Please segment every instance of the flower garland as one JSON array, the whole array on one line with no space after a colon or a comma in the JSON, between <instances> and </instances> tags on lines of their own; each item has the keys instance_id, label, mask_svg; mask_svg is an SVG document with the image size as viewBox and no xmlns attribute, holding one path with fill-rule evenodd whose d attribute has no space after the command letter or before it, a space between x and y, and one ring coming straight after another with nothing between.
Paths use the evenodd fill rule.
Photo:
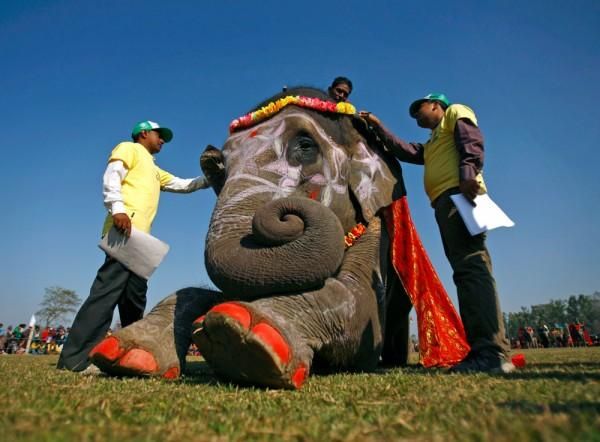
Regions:
<instances>
[{"instance_id":1,"label":"flower garland","mask_svg":"<svg viewBox=\"0 0 600 442\"><path fill-rule=\"evenodd\" d=\"M272 116L288 105L295 105L324 112L337 113L352 115L356 113L356 109L352 104L344 102L337 103L316 98L301 96L286 96L275 101L257 110L234 120L230 123L229 130L230 133L250 127Z\"/></svg>"},{"instance_id":2,"label":"flower garland","mask_svg":"<svg viewBox=\"0 0 600 442\"><path fill-rule=\"evenodd\" d=\"M347 248L351 247L366 231L366 227L361 223L359 223L349 231L345 236L344 240L346 247Z\"/></svg>"}]
</instances>

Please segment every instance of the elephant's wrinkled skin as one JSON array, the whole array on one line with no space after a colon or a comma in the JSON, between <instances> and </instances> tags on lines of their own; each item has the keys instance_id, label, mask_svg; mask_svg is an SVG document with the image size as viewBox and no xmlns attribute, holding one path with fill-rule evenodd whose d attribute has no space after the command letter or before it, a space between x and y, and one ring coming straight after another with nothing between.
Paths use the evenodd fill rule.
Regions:
<instances>
[{"instance_id":1,"label":"elephant's wrinkled skin","mask_svg":"<svg viewBox=\"0 0 600 442\"><path fill-rule=\"evenodd\" d=\"M201 164L218 194L206 241L205 256L207 272L221 292L190 288L175 293L160 303L143 319L101 342L92 353L92 360L108 373L160 375L174 378L182 371L190 330L202 354L218 375L235 381L273 387L298 388L315 369L364 371L374 369L378 363L401 364L406 363L410 304L389 262L389 239L382 223L381 209L405 193L399 167L371 137L361 121L340 114L325 114L294 106L288 106L270 119L229 136L221 152L210 148L202 155ZM352 247L345 249L344 236L360 221L368 228ZM327 99L325 92L308 88L296 88L286 93ZM224 174L215 166L220 161L225 163Z\"/></svg>"}]
</instances>

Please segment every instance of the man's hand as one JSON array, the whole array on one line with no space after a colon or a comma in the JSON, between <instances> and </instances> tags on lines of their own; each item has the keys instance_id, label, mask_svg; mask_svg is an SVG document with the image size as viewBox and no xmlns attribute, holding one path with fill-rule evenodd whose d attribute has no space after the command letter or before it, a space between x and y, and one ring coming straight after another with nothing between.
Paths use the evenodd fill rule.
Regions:
<instances>
[{"instance_id":1,"label":"man's hand","mask_svg":"<svg viewBox=\"0 0 600 442\"><path fill-rule=\"evenodd\" d=\"M467 199L471 204L475 205L474 200L478 194L480 187L480 185L476 179L470 179L468 180L460 181L459 188L461 192Z\"/></svg>"},{"instance_id":2,"label":"man's hand","mask_svg":"<svg viewBox=\"0 0 600 442\"><path fill-rule=\"evenodd\" d=\"M120 231L127 237L130 237L131 233L131 221L128 215L124 213L118 213L112 215L113 221L114 226Z\"/></svg>"},{"instance_id":3,"label":"man's hand","mask_svg":"<svg viewBox=\"0 0 600 442\"><path fill-rule=\"evenodd\" d=\"M375 125L380 126L381 126L381 122L379 120L375 115L370 112L366 111L359 111L359 116L364 119L368 122Z\"/></svg>"}]
</instances>

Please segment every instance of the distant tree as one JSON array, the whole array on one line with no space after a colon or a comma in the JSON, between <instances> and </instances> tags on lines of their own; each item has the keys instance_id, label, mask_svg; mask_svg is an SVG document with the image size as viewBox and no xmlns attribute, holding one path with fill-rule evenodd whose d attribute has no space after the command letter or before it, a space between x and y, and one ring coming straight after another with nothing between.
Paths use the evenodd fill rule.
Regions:
<instances>
[{"instance_id":1,"label":"distant tree","mask_svg":"<svg viewBox=\"0 0 600 442\"><path fill-rule=\"evenodd\" d=\"M600 334L600 292L596 292L591 295L591 324L589 324L590 328L590 332L594 334ZM588 326L588 324L585 325Z\"/></svg>"},{"instance_id":2,"label":"distant tree","mask_svg":"<svg viewBox=\"0 0 600 442\"><path fill-rule=\"evenodd\" d=\"M65 319L66 315L76 312L81 300L75 291L60 287L54 286L45 289L45 295L40 305L42 308L36 313L45 323L46 327L56 323L61 320Z\"/></svg>"},{"instance_id":3,"label":"distant tree","mask_svg":"<svg viewBox=\"0 0 600 442\"><path fill-rule=\"evenodd\" d=\"M534 313L534 321L536 325L545 324L551 327L558 323L562 324L567 321L566 310L567 301L562 300L550 300L548 304L543 304L532 307L532 313Z\"/></svg>"},{"instance_id":4,"label":"distant tree","mask_svg":"<svg viewBox=\"0 0 600 442\"><path fill-rule=\"evenodd\" d=\"M579 319L579 306L577 301L577 297L574 295L572 295L568 297L566 311L567 315L567 319L569 322L573 322L577 319Z\"/></svg>"},{"instance_id":5,"label":"distant tree","mask_svg":"<svg viewBox=\"0 0 600 442\"><path fill-rule=\"evenodd\" d=\"M525 307L521 307L521 312L510 312L508 315L508 331L509 337L517 337L518 333L517 334L519 327L526 327L534 324L533 321L533 316L529 308Z\"/></svg>"},{"instance_id":6,"label":"distant tree","mask_svg":"<svg viewBox=\"0 0 600 442\"><path fill-rule=\"evenodd\" d=\"M556 324L563 324L567 321L566 308L567 302L564 300L550 300L546 307L547 322L549 326Z\"/></svg>"},{"instance_id":7,"label":"distant tree","mask_svg":"<svg viewBox=\"0 0 600 442\"><path fill-rule=\"evenodd\" d=\"M507 332L510 337L516 337L517 333L519 327L525 327L529 325L535 328L541 324L545 324L551 328L558 324L566 324L577 320L585 324L587 330L592 334L600 333L600 292L596 292L591 295L571 295L567 300L551 300L546 304L535 305L530 308L522 307L520 312L510 312L504 316Z\"/></svg>"}]
</instances>

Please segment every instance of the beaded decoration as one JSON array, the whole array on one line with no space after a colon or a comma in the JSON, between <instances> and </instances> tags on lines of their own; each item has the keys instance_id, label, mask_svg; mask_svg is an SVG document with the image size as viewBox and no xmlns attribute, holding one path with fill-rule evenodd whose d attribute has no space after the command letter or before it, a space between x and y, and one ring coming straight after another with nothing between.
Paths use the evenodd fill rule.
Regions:
<instances>
[{"instance_id":1,"label":"beaded decoration","mask_svg":"<svg viewBox=\"0 0 600 442\"><path fill-rule=\"evenodd\" d=\"M286 96L275 101L257 110L234 120L230 123L229 128L230 133L250 127L266 119L271 117L285 107L289 105L295 105L324 112L337 113L351 115L356 114L356 109L352 104L345 102L341 102L337 103L316 98L301 96Z\"/></svg>"},{"instance_id":2,"label":"beaded decoration","mask_svg":"<svg viewBox=\"0 0 600 442\"><path fill-rule=\"evenodd\" d=\"M366 227L361 223L359 223L349 231L345 236L344 240L346 247L347 248L351 247L366 231Z\"/></svg>"}]
</instances>

